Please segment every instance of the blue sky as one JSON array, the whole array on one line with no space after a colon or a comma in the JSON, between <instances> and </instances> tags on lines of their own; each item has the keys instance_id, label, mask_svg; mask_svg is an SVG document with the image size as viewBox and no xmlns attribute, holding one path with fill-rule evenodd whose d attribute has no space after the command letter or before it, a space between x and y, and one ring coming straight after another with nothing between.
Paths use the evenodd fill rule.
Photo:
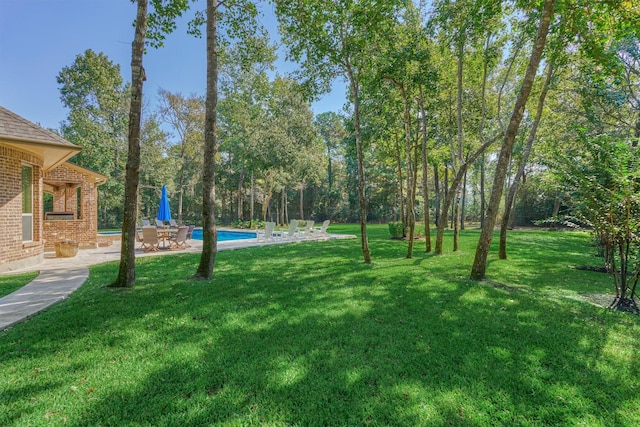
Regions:
<instances>
[{"instance_id":1,"label":"blue sky","mask_svg":"<svg viewBox=\"0 0 640 427\"><path fill-rule=\"evenodd\" d=\"M55 79L63 67L71 65L78 55L89 49L106 54L113 62L120 65L124 81L130 81L130 59L133 30L132 24L137 7L129 0L0 0L0 105L45 128L57 128L68 115L60 100L59 87ZM205 41L186 34L186 20L180 22L176 31L168 36L163 49L149 49L144 61L147 78L144 88L145 104L153 109L157 99L157 93L160 88L185 94L205 94ZM344 84L340 81L336 81L332 92L313 104L312 108L316 114L326 111L340 111L345 103ZM263 20L273 37L277 37L275 20L270 5L264 5L265 13ZM286 63L283 52L277 66L279 73L284 74L294 69L296 65ZM204 1L200 0L192 7L204 9Z\"/></svg>"}]
</instances>

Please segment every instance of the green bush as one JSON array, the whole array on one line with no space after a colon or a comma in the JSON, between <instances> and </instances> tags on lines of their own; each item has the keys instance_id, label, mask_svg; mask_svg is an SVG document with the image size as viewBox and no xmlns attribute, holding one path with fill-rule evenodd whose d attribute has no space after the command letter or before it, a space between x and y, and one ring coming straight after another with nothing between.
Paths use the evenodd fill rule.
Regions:
<instances>
[{"instance_id":1,"label":"green bush","mask_svg":"<svg viewBox=\"0 0 640 427\"><path fill-rule=\"evenodd\" d=\"M237 220L233 222L233 226L234 228L243 229L260 229L264 228L265 223L261 220L252 220L254 221L246 220L243 221Z\"/></svg>"},{"instance_id":2,"label":"green bush","mask_svg":"<svg viewBox=\"0 0 640 427\"><path fill-rule=\"evenodd\" d=\"M403 237L404 237L404 226L403 222L389 222L388 224L389 230L391 237L395 239L395 238L399 239Z\"/></svg>"}]
</instances>

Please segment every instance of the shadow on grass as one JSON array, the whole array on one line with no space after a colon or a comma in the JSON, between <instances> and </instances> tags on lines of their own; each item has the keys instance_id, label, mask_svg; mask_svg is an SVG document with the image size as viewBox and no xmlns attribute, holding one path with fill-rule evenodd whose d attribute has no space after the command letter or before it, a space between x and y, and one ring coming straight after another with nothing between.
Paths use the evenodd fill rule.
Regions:
<instances>
[{"instance_id":1,"label":"shadow on grass","mask_svg":"<svg viewBox=\"0 0 640 427\"><path fill-rule=\"evenodd\" d=\"M5 335L0 344L2 365L12 367L29 358L26 367L12 368L3 394L15 401L0 423L49 413L48 422L66 421L67 425L209 425L213 424L322 425L407 425L634 424L627 411L640 403L632 387L638 385L636 354L631 342L622 355L613 350L611 340L625 334L621 324L629 320L576 303L549 300L534 292L514 294L467 281L470 252L436 257L417 255L406 261L406 243L373 241L374 265L362 264L357 241L274 246L219 253L214 280L205 283L186 279L196 269L198 256L182 254L171 260L150 257L139 263L137 287L120 293L102 287L118 268L113 264L93 267L90 282L68 301ZM39 372L31 379L16 379L34 366L43 366L52 376L44 389L35 386ZM68 402L48 409L38 404L50 395ZM522 274L536 274L522 267Z\"/></svg>"}]
</instances>

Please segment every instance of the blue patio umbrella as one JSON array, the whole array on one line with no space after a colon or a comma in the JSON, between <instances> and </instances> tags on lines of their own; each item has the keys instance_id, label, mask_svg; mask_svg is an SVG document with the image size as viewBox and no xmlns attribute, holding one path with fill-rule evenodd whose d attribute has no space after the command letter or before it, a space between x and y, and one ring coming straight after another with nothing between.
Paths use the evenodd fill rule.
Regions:
<instances>
[{"instance_id":1,"label":"blue patio umbrella","mask_svg":"<svg viewBox=\"0 0 640 427\"><path fill-rule=\"evenodd\" d=\"M161 195L159 208L158 212L157 219L163 221L167 221L171 220L171 215L168 197L166 187L167 186L163 185Z\"/></svg>"}]
</instances>

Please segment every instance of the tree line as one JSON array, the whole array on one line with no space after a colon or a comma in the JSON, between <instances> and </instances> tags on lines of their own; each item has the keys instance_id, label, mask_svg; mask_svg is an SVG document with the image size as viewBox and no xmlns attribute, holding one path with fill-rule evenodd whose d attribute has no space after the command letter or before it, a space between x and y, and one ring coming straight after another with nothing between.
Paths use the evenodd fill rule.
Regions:
<instances>
[{"instance_id":1,"label":"tree line","mask_svg":"<svg viewBox=\"0 0 640 427\"><path fill-rule=\"evenodd\" d=\"M290 218L360 222L364 261L371 262L366 229L367 221L402 221L408 241L407 256L412 257L417 222L421 220L426 252L432 250L431 226L435 226L435 253L443 253L445 228L453 229L452 250L457 250L457 234L471 220L483 228L471 276L483 279L494 228L500 228L500 258L507 258L507 232L514 223L525 224L576 209L556 160L587 150L588 142L605 135L634 147L640 135L640 119L638 98L640 21L638 8L628 1L587 2L575 0L507 1L467 0L361 2L278 0L272 2L288 57L301 65L295 74L284 76L274 71L276 47L262 26L256 3L249 1L207 2L208 13L196 10L193 23L220 25L225 31L210 58L215 58L216 79L206 84L215 94L182 94L160 89L156 111L146 111L141 124L139 182L135 200L138 217L154 217L162 184L169 186L173 210L180 221L202 223L207 214L225 223L271 219L285 224ZM118 67L102 54L87 50L58 75L63 102L71 111L61 130L64 137L85 147L76 161L113 177L100 190L100 226L122 225L131 84L123 82ZM308 103L326 92L336 77L347 82L348 106L342 111L313 115ZM150 16L171 19L202 2L156 0ZM207 131L215 140L215 148L206 155ZM203 194L212 194L210 209L203 209Z\"/></svg>"}]
</instances>

